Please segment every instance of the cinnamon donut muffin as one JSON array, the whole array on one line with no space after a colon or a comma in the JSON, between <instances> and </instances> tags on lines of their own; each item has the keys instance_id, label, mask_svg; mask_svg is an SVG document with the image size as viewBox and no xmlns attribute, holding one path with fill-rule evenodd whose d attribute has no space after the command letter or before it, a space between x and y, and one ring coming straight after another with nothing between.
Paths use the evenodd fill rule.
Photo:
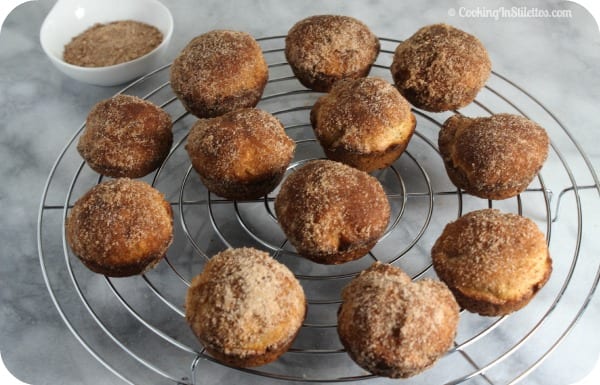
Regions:
<instances>
[{"instance_id":1,"label":"cinnamon donut muffin","mask_svg":"<svg viewBox=\"0 0 600 385\"><path fill-rule=\"evenodd\" d=\"M520 309L525 306L546 283L552 271L552 263L544 235L533 221L515 214L503 213L495 209L485 209L472 212L447 225L433 246L432 253L433 266L440 279L445 282L454 294L459 304L467 310L487 316L495 316L504 315Z\"/></svg>"},{"instance_id":2,"label":"cinnamon donut muffin","mask_svg":"<svg viewBox=\"0 0 600 385\"><path fill-rule=\"evenodd\" d=\"M434 24L422 28L396 48L391 70L396 85L405 98L416 107L429 111L436 112L451 110L466 106L474 100L479 90L483 87L491 72L491 62L484 46L477 38L463 31L446 24Z\"/></svg>"},{"instance_id":3,"label":"cinnamon donut muffin","mask_svg":"<svg viewBox=\"0 0 600 385\"><path fill-rule=\"evenodd\" d=\"M275 209L279 223L290 242L296 249L298 254L315 262L325 264L339 264L360 258L372 248L385 231L390 217L390 206L383 188L377 179L364 172L338 162L327 160L315 160L309 162L289 175L282 185L281 189L275 200Z\"/></svg>"},{"instance_id":4,"label":"cinnamon donut muffin","mask_svg":"<svg viewBox=\"0 0 600 385\"><path fill-rule=\"evenodd\" d=\"M459 317L459 308L450 290L440 281L425 279L413 283L408 275L397 267L377 262L350 282L342 291L342 303L338 313L338 333L341 341L352 359L360 366L373 374L395 378L406 378L417 374L431 366L451 347L456 334Z\"/></svg>"},{"instance_id":5,"label":"cinnamon donut muffin","mask_svg":"<svg viewBox=\"0 0 600 385\"><path fill-rule=\"evenodd\" d=\"M262 110L250 108L233 111L218 117L198 120L191 129L186 147L194 168L209 191L229 199L254 199L268 194L279 184L294 154L295 142L286 135L283 125L272 115Z\"/></svg>"},{"instance_id":6,"label":"cinnamon donut muffin","mask_svg":"<svg viewBox=\"0 0 600 385\"><path fill-rule=\"evenodd\" d=\"M517 195L526 189L541 168L548 155L549 139L545 130L534 122L518 115L498 114L490 117L473 118L457 115L450 117L444 124L439 133L438 144L449 177L456 186L475 196L488 199L506 199Z\"/></svg>"},{"instance_id":7,"label":"cinnamon donut muffin","mask_svg":"<svg viewBox=\"0 0 600 385\"><path fill-rule=\"evenodd\" d=\"M362 78L358 79L344 79L335 83L330 93L319 98L311 110L310 119L317 138L329 159L342 162L364 171L369 172L389 166L399 157L406 148L416 126L416 121L409 104L391 84L380 78Z\"/></svg>"},{"instance_id":8,"label":"cinnamon donut muffin","mask_svg":"<svg viewBox=\"0 0 600 385\"><path fill-rule=\"evenodd\" d=\"M78 142L77 149L89 166L95 171L105 176L137 178L148 174L159 167L169 153L173 140L171 116L159 107L150 102L135 96L121 94L99 102L93 106L88 115L85 128Z\"/></svg>"},{"instance_id":9,"label":"cinnamon donut muffin","mask_svg":"<svg viewBox=\"0 0 600 385\"><path fill-rule=\"evenodd\" d=\"M265 252L250 248L227 249L212 257L206 264L202 273L193 279L187 293L185 308L187 321L197 337L212 356L226 364L243 367L248 367L262 365L275 360L288 350L302 325L306 312L306 301L302 287L288 268L273 259Z\"/></svg>"},{"instance_id":10,"label":"cinnamon donut muffin","mask_svg":"<svg viewBox=\"0 0 600 385\"><path fill-rule=\"evenodd\" d=\"M164 257L173 237L173 220L171 207L160 192L144 182L125 178L121 178L96 185L78 200L70 211L66 224L66 235L67 241L74 254L92 271L112 277L120 277L140 274L152 268Z\"/></svg>"},{"instance_id":11,"label":"cinnamon donut muffin","mask_svg":"<svg viewBox=\"0 0 600 385\"><path fill-rule=\"evenodd\" d=\"M181 52L175 59L171 67L170 79L173 91L188 111L199 118L214 117L237 109L256 106L261 97L268 79L268 68L260 47L253 37L247 33L227 30L214 30L201 35L193 39Z\"/></svg>"},{"instance_id":12,"label":"cinnamon donut muffin","mask_svg":"<svg viewBox=\"0 0 600 385\"><path fill-rule=\"evenodd\" d=\"M328 15L318 15L309 17L298 22L289 30L285 42L285 52L286 58L298 80L306 87L315 91L328 92L335 81L345 78L366 77L379 52L380 44L378 39L367 26L358 20L348 16Z\"/></svg>"}]
</instances>

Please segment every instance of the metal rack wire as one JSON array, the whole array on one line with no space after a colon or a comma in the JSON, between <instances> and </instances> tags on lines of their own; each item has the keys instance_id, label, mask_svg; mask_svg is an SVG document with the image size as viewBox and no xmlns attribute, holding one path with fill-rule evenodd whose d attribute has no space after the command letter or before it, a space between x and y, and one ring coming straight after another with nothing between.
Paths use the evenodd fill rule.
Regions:
<instances>
[{"instance_id":1,"label":"metal rack wire","mask_svg":"<svg viewBox=\"0 0 600 385\"><path fill-rule=\"evenodd\" d=\"M462 312L459 332L453 348L435 367L403 383L453 384L466 383L511 384L519 382L543 362L567 336L587 308L599 283L600 269L590 250L586 229L594 226L598 220L584 215L585 211L599 208L600 183L589 160L564 125L535 98L505 76L495 73L472 105L458 112L467 115L488 115L497 112L516 112L540 122L550 133L552 150L547 164L527 191L517 198L499 202L486 201L466 195L452 185L446 175L436 145L437 131L448 114L433 114L415 110L418 122L416 132L406 152L390 167L374 174L383 184L392 206L392 222L377 246L365 258L339 266L321 266L298 257L278 227L272 204L277 191L261 199L239 202L225 200L207 192L192 169L183 147L194 118L187 114L171 92L168 81L169 66L161 67L120 91L149 99L171 113L174 123L175 144L161 168L145 179L164 193L172 204L177 218L175 241L164 261L156 269L140 277L116 279L96 275L83 268L69 250L65 240L64 221L75 199L103 179L87 167L74 149L83 124L63 148L48 177L40 205L37 230L39 261L52 300L69 330L94 358L125 383L155 383L200 384L207 365L219 364L203 350L185 323L183 305L188 284L210 256L223 248L249 245L264 249L292 269L304 287L310 305L307 318L293 347L275 363L252 369L230 368L249 374L250 378L313 382L381 381L353 364L337 339L335 319L341 287L375 260L399 265L415 279L433 275L428 251L446 223L475 208L494 207L523 214L537 221L546 233L552 256L556 254L554 273L546 288L524 309L508 317L488 318ZM307 115L318 94L299 86L283 56L284 36L258 38L270 66L270 79L259 106L277 116L298 144L291 170L309 159L324 157L313 136ZM390 79L389 69L394 47L400 40L382 38L382 51L370 75ZM558 214L562 197L569 208ZM559 192L554 212L552 206L553 191ZM559 235L562 242L552 242Z\"/></svg>"}]
</instances>

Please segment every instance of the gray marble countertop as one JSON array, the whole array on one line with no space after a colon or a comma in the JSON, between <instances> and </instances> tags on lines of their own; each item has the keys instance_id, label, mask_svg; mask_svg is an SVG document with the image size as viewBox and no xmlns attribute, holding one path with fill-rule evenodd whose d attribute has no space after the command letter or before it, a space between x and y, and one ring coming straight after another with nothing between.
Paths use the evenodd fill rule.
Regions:
<instances>
[{"instance_id":1,"label":"gray marble countertop","mask_svg":"<svg viewBox=\"0 0 600 385\"><path fill-rule=\"evenodd\" d=\"M41 275L36 242L37 215L42 191L51 166L67 141L80 126L93 104L116 93L123 87L96 87L74 81L56 70L42 51L39 41L40 26L53 1L36 1L21 5L9 15L0 33L0 197L2 215L0 237L0 350L7 367L19 378L30 384L115 384L119 380L97 362L76 340L62 321L50 299ZM174 15L175 31L164 62L168 63L191 38L205 31L220 28L244 30L256 37L284 34L298 19L315 14L347 14L361 19L379 36L404 39L423 25L439 22L452 24L478 36L490 53L494 69L531 93L567 127L589 157L596 170L600 170L600 159L598 106L600 99L600 34L597 25L588 12L574 3L558 1L527 1L526 7L546 10L567 9L573 13L571 18L504 18L464 17L459 14L460 9L474 9L483 4L478 1L421 1L401 2L393 0L356 1L352 0L310 1L185 1L163 0ZM570 384L583 377L597 361L600 349L597 327L600 321L600 303L596 294L584 316L556 349L523 383L530 384ZM586 216L582 256L583 269L594 272L598 269L599 243L597 237L600 227L592 218L600 216L597 190L581 191ZM215 365L205 367L197 383L267 383ZM594 183L576 151L565 150L563 155L574 164L579 186ZM567 226L562 230L560 220L553 235L558 251L562 242L569 244L578 235ZM489 9L525 6L519 1L487 1L484 6ZM581 302L587 293L585 287L565 294L565 301ZM400 382L375 378L365 383L391 384ZM482 376L476 376L472 383L488 383ZM548 327L565 328L564 323ZM570 206L568 194L563 205ZM524 367L514 367L516 374Z\"/></svg>"}]
</instances>

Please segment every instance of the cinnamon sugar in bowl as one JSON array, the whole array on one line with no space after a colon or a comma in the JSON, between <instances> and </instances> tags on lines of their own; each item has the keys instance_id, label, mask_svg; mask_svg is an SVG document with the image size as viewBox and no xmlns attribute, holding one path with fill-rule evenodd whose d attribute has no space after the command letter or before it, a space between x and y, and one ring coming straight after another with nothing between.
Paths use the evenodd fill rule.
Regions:
<instances>
[{"instance_id":1,"label":"cinnamon sugar in bowl","mask_svg":"<svg viewBox=\"0 0 600 385\"><path fill-rule=\"evenodd\" d=\"M163 4L156 0L105 0L101 2L92 0L59 0L48 14L42 25L40 32L40 44L54 66L66 75L77 80L94 85L109 86L125 83L153 70L162 64L161 59L171 38L173 30L173 19L171 13ZM105 24L126 20L143 23L156 28L162 35L162 42L155 48L139 57L119 64L90 67L71 64L65 61L63 56L66 46L77 36L97 24Z\"/></svg>"}]
</instances>

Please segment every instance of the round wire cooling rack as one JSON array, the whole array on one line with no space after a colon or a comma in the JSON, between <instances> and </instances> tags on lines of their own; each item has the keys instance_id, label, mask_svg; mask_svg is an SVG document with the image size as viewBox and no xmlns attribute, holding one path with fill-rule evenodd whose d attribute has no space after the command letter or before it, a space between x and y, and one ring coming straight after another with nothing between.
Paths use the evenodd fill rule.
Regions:
<instances>
[{"instance_id":1,"label":"round wire cooling rack","mask_svg":"<svg viewBox=\"0 0 600 385\"><path fill-rule=\"evenodd\" d=\"M534 97L506 77L494 72L475 102L455 113L478 116L508 111L526 116L545 126L552 140L549 160L530 187L518 197L503 201L486 201L462 193L449 182L436 146L439 126L451 113L437 114L414 110L418 126L406 152L389 168L373 173L383 185L392 206L392 219L384 236L366 257L340 266L323 266L298 257L277 225L273 202L278 190L261 199L234 202L214 196L204 188L191 166L184 148L188 130L196 119L187 113L170 91L168 80L169 66L162 67L134 82L120 92L141 96L161 106L173 116L174 146L160 169L144 179L163 192L174 208L176 236L166 258L153 270L141 276L116 279L91 273L79 263L65 242L64 220L76 199L103 178L87 167L75 150L83 124L67 143L50 171L42 197L37 226L39 261L50 296L65 324L83 347L101 364L126 383L156 383L199 384L227 377L227 382L266 383L271 381L387 383L353 364L336 336L336 316L342 286L374 261L393 263L416 279L433 275L429 250L445 224L476 208L493 207L522 214L536 221L545 232L554 260L554 271L548 284L527 307L509 316L494 318L463 312L454 346L432 369L402 382L412 384L515 384L531 373L559 346L585 312L599 283L600 272L590 231L600 220L585 214L600 209L600 184L591 163L564 125ZM254 246L269 252L293 271L302 284L309 303L307 318L292 348L274 363L251 369L229 368L207 355L185 322L183 304L188 284L212 255L226 247ZM303 88L294 78L283 54L284 36L258 38L269 65L270 79L258 107L277 115L298 145L289 172L308 160L324 156L314 138L309 121L309 112L319 94ZM382 51L370 74L390 79L389 68L397 40L382 38Z\"/></svg>"}]
</instances>

